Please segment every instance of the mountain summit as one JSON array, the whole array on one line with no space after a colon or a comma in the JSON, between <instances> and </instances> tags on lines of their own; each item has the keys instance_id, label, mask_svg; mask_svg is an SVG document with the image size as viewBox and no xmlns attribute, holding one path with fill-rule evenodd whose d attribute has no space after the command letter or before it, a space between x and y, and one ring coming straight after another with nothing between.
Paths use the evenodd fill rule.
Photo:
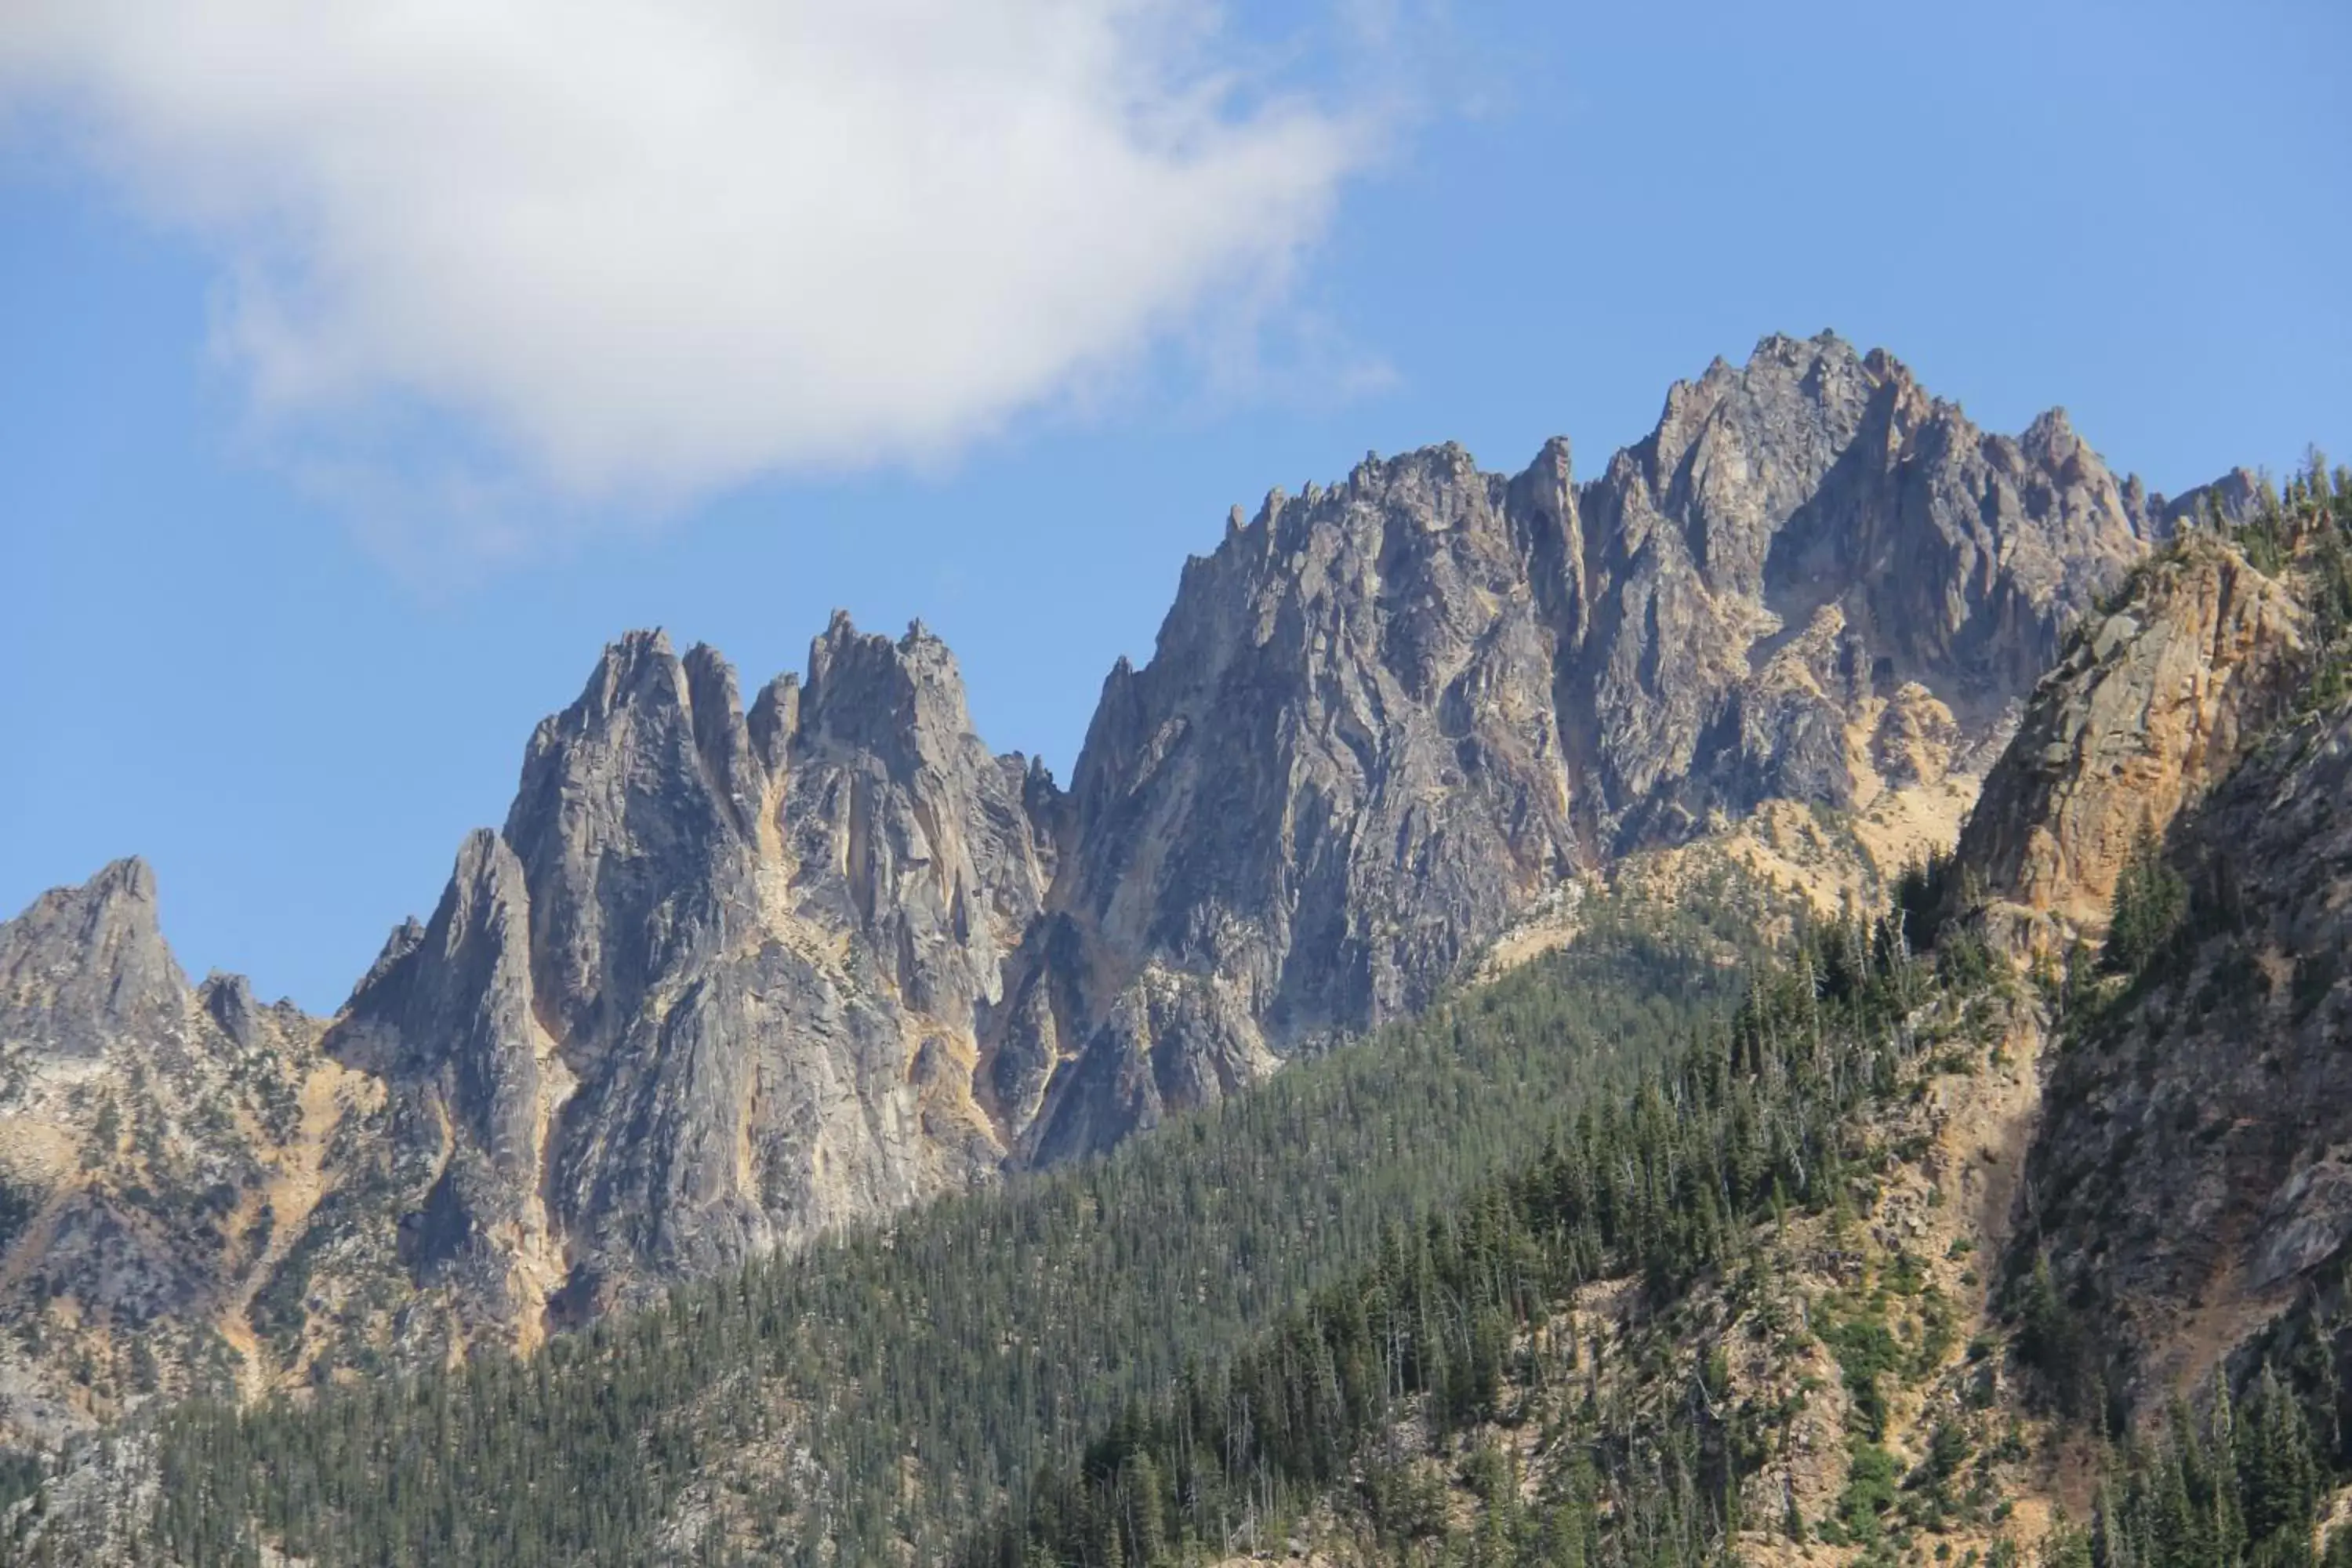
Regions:
<instances>
[{"instance_id":1,"label":"mountain summit","mask_svg":"<svg viewBox=\"0 0 2352 1568\"><path fill-rule=\"evenodd\" d=\"M1780 336L1670 391L1655 430L1580 481L1563 439L1507 478L1448 445L1364 463L1334 487L1276 494L1185 570L1150 662L1112 669L1066 793L1024 756L993 754L974 732L953 656L919 624L894 641L834 617L806 661L748 701L719 654L636 631L604 650L577 700L534 731L504 826L468 837L432 917L404 923L331 1022L256 1010L240 982L196 1009L154 926L152 877L128 862L0 927L0 1021L12 1058L39 1061L0 1113L43 1116L55 1157L11 1165L12 1241L0 1289L81 1300L79 1323L176 1324L163 1376L267 1386L380 1355L432 1362L476 1342L532 1344L549 1329L1018 1167L1102 1150L1171 1111L1236 1092L1300 1051L1422 1007L1570 881L1783 804L1861 813L1926 789L1965 805L2074 620L2189 509L2234 505L2227 483L2174 503L2114 476L2056 411L2015 437L1982 433L1893 357ZM127 1306L57 1257L58 1215L101 1193L112 1214L172 1210L184 1174L99 1119L199 1037L242 1053L275 1121L158 1112L166 1130L204 1125L226 1173L207 1197L227 1245L219 1276ZM84 1093L42 1091L68 1061Z\"/></svg>"},{"instance_id":2,"label":"mountain summit","mask_svg":"<svg viewBox=\"0 0 2352 1568\"><path fill-rule=\"evenodd\" d=\"M1415 1009L1548 888L1634 848L1676 842L1772 798L1853 808L1889 789L1988 768L2069 623L2147 549L2150 521L2058 413L2015 438L1987 435L1921 389L1900 362L1824 336L1766 339L1743 368L1722 363L1670 391L1656 430L1580 484L1559 439L1516 478L1483 472L1451 445L1362 464L1339 485L1267 501L1186 571L1149 666L1113 669L1072 780L1070 842L1041 938L1030 944L991 1058L1002 1103L1042 1097L1023 1148L1045 1159L1105 1146L1165 1110L1226 1091L1306 1041Z\"/></svg>"}]
</instances>

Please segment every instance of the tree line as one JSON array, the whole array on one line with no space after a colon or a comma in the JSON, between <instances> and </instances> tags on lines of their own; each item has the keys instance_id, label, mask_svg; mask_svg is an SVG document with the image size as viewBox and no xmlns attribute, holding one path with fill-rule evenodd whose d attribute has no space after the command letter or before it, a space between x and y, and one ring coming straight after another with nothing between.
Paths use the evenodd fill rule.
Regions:
<instances>
[{"instance_id":1,"label":"tree line","mask_svg":"<svg viewBox=\"0 0 2352 1568\"><path fill-rule=\"evenodd\" d=\"M655 1308L554 1339L529 1359L481 1353L462 1365L238 1408L217 1401L184 1404L154 1422L162 1482L142 1547L191 1568L256 1562L264 1542L323 1568L484 1562L515 1564L939 1560L1039 1470L1071 1460L1121 1411L1231 1352L1290 1307L1559 1138L1580 1095L1629 1082L1739 1003L1751 954L1746 921L1724 904L1677 912L1599 897L1584 910L1582 940L1499 981L1457 994L1426 1015L1289 1068L1254 1091L1141 1136L1107 1157L1024 1176L720 1279L676 1288ZM63 1528L41 1533L38 1553L72 1562L75 1543Z\"/></svg>"}]
</instances>

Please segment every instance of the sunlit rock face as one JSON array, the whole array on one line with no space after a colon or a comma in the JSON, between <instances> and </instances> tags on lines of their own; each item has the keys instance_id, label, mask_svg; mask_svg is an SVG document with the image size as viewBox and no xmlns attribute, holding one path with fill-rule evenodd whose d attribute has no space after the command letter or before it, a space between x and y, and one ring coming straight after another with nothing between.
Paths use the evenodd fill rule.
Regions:
<instances>
[{"instance_id":1,"label":"sunlit rock face","mask_svg":"<svg viewBox=\"0 0 2352 1568\"><path fill-rule=\"evenodd\" d=\"M1580 484L1561 441L1513 479L1484 472L1454 446L1364 463L1336 487L1276 496L1188 566L1150 664L1113 670L1073 779L1062 871L987 1044L988 1087L1033 1158L1099 1148L1177 1106L1230 1092L1305 1042L1413 1009L1559 878L1641 847L1674 842L1775 797L1849 806L1861 788L1990 765L2069 624L2145 550L2164 507L2135 485L2131 498L2055 412L2016 438L1983 434L1892 359L1823 338L1765 340L1749 361L1675 386L1654 433Z\"/></svg>"},{"instance_id":2,"label":"sunlit rock face","mask_svg":"<svg viewBox=\"0 0 2352 1568\"><path fill-rule=\"evenodd\" d=\"M578 701L538 729L505 829L468 839L434 919L360 987L328 1048L387 1078L419 1110L405 1124L441 1142L438 1179L413 1221L410 1251L420 1273L455 1273L493 1314L583 1311L660 1279L703 1273L970 1182L1001 1163L1004 1136L972 1098L976 1016L998 997L1003 960L1038 916L1052 859L1030 811L1055 794L1019 757L996 758L972 735L958 670L944 647L919 627L896 643L836 620L813 647L806 682L783 677L744 709L731 668L706 647L678 658L660 634L635 634L608 648Z\"/></svg>"},{"instance_id":3,"label":"sunlit rock face","mask_svg":"<svg viewBox=\"0 0 2352 1568\"><path fill-rule=\"evenodd\" d=\"M2045 948L2104 930L2119 874L2138 843L2167 829L2178 815L2237 766L2247 746L2284 713L2307 666L2308 617L2284 585L2252 567L2235 549L2210 536L2196 535L2148 568L2127 600L2110 614L2091 616L2033 695L2014 741L1992 772L1961 840L1960 856L1978 881L1972 892L1998 908L2004 924L2029 946Z\"/></svg>"}]
</instances>

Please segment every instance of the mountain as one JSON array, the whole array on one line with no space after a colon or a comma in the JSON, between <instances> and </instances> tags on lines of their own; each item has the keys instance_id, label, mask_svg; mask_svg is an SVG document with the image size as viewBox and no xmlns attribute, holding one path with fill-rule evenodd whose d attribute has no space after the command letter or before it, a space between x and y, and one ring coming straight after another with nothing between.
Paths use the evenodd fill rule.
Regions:
<instances>
[{"instance_id":1,"label":"mountain","mask_svg":"<svg viewBox=\"0 0 2352 1568\"><path fill-rule=\"evenodd\" d=\"M996 758L973 735L953 658L919 626L899 641L863 635L839 616L812 647L806 682L779 679L744 709L731 670L707 647L678 657L660 634L634 635L608 649L578 700L535 732L504 832L469 837L433 919L398 933L324 1039L326 1051L392 1085L396 1137L437 1173L415 1206L404 1247L420 1279L458 1281L470 1308L534 1327L546 1310L574 1321L646 1280L702 1275L982 1178L1002 1160L1001 1140L974 1093L974 1014L996 996L1002 963L1036 916L1051 873L1053 784L1017 757Z\"/></svg>"},{"instance_id":2,"label":"mountain","mask_svg":"<svg viewBox=\"0 0 2352 1568\"><path fill-rule=\"evenodd\" d=\"M652 1310L612 1314L519 1362L494 1355L321 1390L310 1404L189 1403L75 1453L49 1496L50 1515L131 1541L131 1561L211 1562L263 1539L306 1561L648 1563L762 1560L941 1563L1000 1498L1130 1405L1246 1342L1255 1328L1560 1134L1579 1101L1601 1100L1736 1006L1753 955L1738 921L1601 896L1583 938L1504 977L1092 1159L1028 1173L669 1293Z\"/></svg>"},{"instance_id":3,"label":"mountain","mask_svg":"<svg viewBox=\"0 0 2352 1568\"><path fill-rule=\"evenodd\" d=\"M46 893L0 931L0 1279L11 1353L0 1361L0 1431L49 1441L152 1394L236 1389L250 1338L245 1312L302 1229L321 1184L326 1136L349 1076L316 1050L321 1026L287 1003L261 1006L242 977L216 975L191 987L163 940L152 870L134 858L108 866L83 887Z\"/></svg>"},{"instance_id":4,"label":"mountain","mask_svg":"<svg viewBox=\"0 0 2352 1568\"><path fill-rule=\"evenodd\" d=\"M1341 484L1268 502L1186 569L1150 661L1113 668L1068 786L975 736L952 656L919 625L895 641L835 620L813 642L805 675L772 680L748 702L720 655L635 632L606 649L577 700L537 729L504 827L469 837L431 918L402 923L333 1020L271 1014L257 1074L304 1111L254 1131L229 1114L268 1237L218 1250L203 1279L123 1318L97 1274L52 1258L63 1206L87 1187L174 1236L187 1226L120 1139L97 1138L94 1090L63 1121L19 1095L0 1116L51 1119L54 1156L9 1188L27 1219L0 1265L0 1311L47 1348L47 1323L197 1322L160 1386L287 1387L513 1346L938 1195L1114 1146L1141 1128L1246 1090L1286 1061L1420 1010L1496 953L1540 952L1575 927L1573 894L1636 859L1754 823L1850 824L1838 887L1876 889L1948 837L2073 623L2186 516L2239 504L2230 481L2170 503L2114 476L2055 411L2015 438L1982 433L1892 357L1822 337L1765 339L1748 362L1673 387L1655 431L1580 482L1562 440L1508 479L1447 446L1361 465ZM130 1086L164 1061L231 1056L146 977L113 983L110 937L61 935L42 904L5 930L73 982L29 1005ZM24 1356L30 1383L104 1413L138 1397L142 1378L37 1347ZM137 976L171 968L155 936Z\"/></svg>"},{"instance_id":5,"label":"mountain","mask_svg":"<svg viewBox=\"0 0 2352 1568\"><path fill-rule=\"evenodd\" d=\"M1915 958L1896 923L1815 925L1785 971L1763 966L1727 1037L1708 1037L1531 1162L1265 1329L1249 1347L1101 1426L968 1542L958 1562L1202 1560L1282 1553L1314 1563L2022 1562L2055 1564L2340 1563L2352 1554L2351 1215L2347 880L2352 868L2352 471L2266 493L2245 522L2186 528L2083 623L2036 690L1954 853L1907 880L1899 923L1934 944Z\"/></svg>"},{"instance_id":6,"label":"mountain","mask_svg":"<svg viewBox=\"0 0 2352 1568\"><path fill-rule=\"evenodd\" d=\"M61 1562L400 1561L1203 1563L1277 1552L1314 1563L2020 1563L2137 1568L2340 1563L2352 1550L2342 1295L2352 1212L2341 1194L2343 800L2352 761L2352 473L2262 495L2251 521L2181 526L2058 640L1953 850L1894 879L1892 903L1738 880L1734 854L1696 882L1660 874L1748 831L1633 845L1532 907L1560 925L1543 955L1164 1126L1097 1160L1066 1162L690 1285L515 1359L482 1355L252 1407L193 1400L0 1483L5 1540ZM1022 972L1066 897L1084 808L1075 778L1040 914L1010 960ZM1811 801L1826 846L1854 811ZM1745 998L1734 1013L1706 1003L1728 978ZM379 977L431 943L400 939Z\"/></svg>"},{"instance_id":7,"label":"mountain","mask_svg":"<svg viewBox=\"0 0 2352 1568\"><path fill-rule=\"evenodd\" d=\"M1769 337L1739 370L1721 363L1671 391L1656 430L1579 485L1561 440L1515 479L1480 472L1457 447L1364 463L1343 484L1268 502L1185 573L1150 665L1113 668L1071 783L1069 849L990 1054L1000 1105L1039 1104L1023 1148L1045 1159L1107 1145L1176 1106L1230 1091L1306 1043L1412 1010L1562 879L1782 799L1842 808L1988 766L2069 624L2146 552L2151 523L2057 412L2014 439L1982 433L1883 352L1864 356L1827 334L1808 342Z\"/></svg>"}]
</instances>

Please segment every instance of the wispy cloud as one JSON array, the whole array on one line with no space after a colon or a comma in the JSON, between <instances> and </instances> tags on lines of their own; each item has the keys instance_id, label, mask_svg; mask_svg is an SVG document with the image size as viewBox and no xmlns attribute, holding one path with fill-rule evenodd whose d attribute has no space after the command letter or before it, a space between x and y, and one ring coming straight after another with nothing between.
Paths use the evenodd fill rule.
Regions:
<instances>
[{"instance_id":1,"label":"wispy cloud","mask_svg":"<svg viewBox=\"0 0 2352 1568\"><path fill-rule=\"evenodd\" d=\"M763 474L936 458L1173 336L1193 333L1211 302L1276 299L1370 140L1350 114L1270 91L1210 10L1189 0L507 0L320 5L313 0L17 0L0 9L0 102L60 113L99 166L217 250L226 283L220 335L270 426L321 446L304 459L338 467L404 411L458 416L504 485L585 508L669 506Z\"/></svg>"}]
</instances>

